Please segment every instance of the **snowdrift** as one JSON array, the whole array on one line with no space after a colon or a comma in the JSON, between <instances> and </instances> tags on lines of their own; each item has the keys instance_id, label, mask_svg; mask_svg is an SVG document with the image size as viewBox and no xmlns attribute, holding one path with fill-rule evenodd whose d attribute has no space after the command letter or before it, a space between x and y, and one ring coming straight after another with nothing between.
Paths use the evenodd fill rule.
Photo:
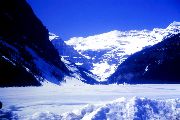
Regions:
<instances>
[{"instance_id":1,"label":"snowdrift","mask_svg":"<svg viewBox=\"0 0 180 120\"><path fill-rule=\"evenodd\" d=\"M64 120L81 120L79 119L88 120L158 120L180 120L180 99L157 100L155 99L139 98L135 97L130 99L127 99L123 97L116 100L106 104L102 105L88 105L82 109L78 111L75 111L68 113L63 114L61 119Z\"/></svg>"},{"instance_id":2,"label":"snowdrift","mask_svg":"<svg viewBox=\"0 0 180 120\"><path fill-rule=\"evenodd\" d=\"M41 120L51 120L49 119L58 120L95 120L180 120L180 99L166 99L160 100L156 99L140 98L135 97L131 98L125 98L123 97L108 103L95 105L87 105L83 108L79 110L75 110L71 112L65 113L61 115L56 114L48 112L39 113L39 112L35 113L32 115L28 117L16 116L18 115L7 113L10 115L3 116L7 117L7 116L12 118L19 119ZM1 114L0 118L2 118Z\"/></svg>"}]
</instances>

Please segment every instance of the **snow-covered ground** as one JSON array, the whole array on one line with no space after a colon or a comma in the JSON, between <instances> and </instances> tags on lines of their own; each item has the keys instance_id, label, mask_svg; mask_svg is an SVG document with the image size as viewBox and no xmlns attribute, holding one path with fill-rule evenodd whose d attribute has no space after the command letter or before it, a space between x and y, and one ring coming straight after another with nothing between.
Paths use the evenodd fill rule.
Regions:
<instances>
[{"instance_id":1,"label":"snow-covered ground","mask_svg":"<svg viewBox=\"0 0 180 120\"><path fill-rule=\"evenodd\" d=\"M75 84L69 84L65 83L60 86L52 85L48 84L42 87L26 87L0 88L0 99L3 103L3 108L0 112L0 118L2 118L3 114L16 117L21 120L24 119L26 120L29 119L35 120L40 119L53 119L76 120L81 119L88 120L93 119L98 120L109 119L115 120L115 118L119 120L124 119L128 120L135 119L139 120L143 119L160 119L164 120L169 119L176 120L180 119L180 85L176 84L169 84L149 85L151 84L143 85L95 85Z\"/></svg>"}]
</instances>

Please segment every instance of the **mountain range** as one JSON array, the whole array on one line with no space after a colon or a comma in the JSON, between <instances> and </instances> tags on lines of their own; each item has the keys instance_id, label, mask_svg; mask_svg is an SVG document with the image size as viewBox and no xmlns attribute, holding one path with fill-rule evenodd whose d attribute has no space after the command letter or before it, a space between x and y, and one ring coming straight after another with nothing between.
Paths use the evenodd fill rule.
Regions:
<instances>
[{"instance_id":1,"label":"mountain range","mask_svg":"<svg viewBox=\"0 0 180 120\"><path fill-rule=\"evenodd\" d=\"M79 66L90 71L94 74L99 78L98 81L106 81L109 76L114 73L118 66L125 61L128 57L137 52L143 50L143 49L154 45L160 42L164 39L176 34L180 32L180 22L172 22L168 27L164 29L160 28L154 28L152 31L148 30L139 30L121 31L115 30L110 32L83 38L84 37L74 37L68 40L64 41L54 34L50 34L51 40L53 44L57 49L62 56L66 59L69 60Z\"/></svg>"}]
</instances>

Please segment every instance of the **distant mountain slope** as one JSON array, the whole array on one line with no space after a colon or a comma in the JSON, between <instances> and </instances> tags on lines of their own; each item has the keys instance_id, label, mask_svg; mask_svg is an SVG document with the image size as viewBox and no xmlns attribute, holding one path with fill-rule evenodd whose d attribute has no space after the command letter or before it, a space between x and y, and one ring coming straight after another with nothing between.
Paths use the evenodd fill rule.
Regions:
<instances>
[{"instance_id":1,"label":"distant mountain slope","mask_svg":"<svg viewBox=\"0 0 180 120\"><path fill-rule=\"evenodd\" d=\"M62 57L62 61L64 62L70 73L69 79L66 79L65 77L66 82L70 82L71 79L78 80L78 81L82 81L83 83L92 84L98 84L99 79L98 76L95 75L83 67L89 68L87 67L91 64L90 61L78 53L73 47L69 46L58 36L52 33L49 33L49 37L51 41ZM81 66L81 67L77 65L82 64L80 63L84 63L83 65L84 67Z\"/></svg>"},{"instance_id":2,"label":"distant mountain slope","mask_svg":"<svg viewBox=\"0 0 180 120\"><path fill-rule=\"evenodd\" d=\"M76 37L72 38L69 40L65 41L67 48L65 48L65 51L69 51L69 53L63 55L68 56L67 60L68 59L80 66L90 71L100 77L102 81L106 80L106 78L113 74L118 66L119 65L132 54L141 50L146 47L148 47L158 43L159 42L161 42L163 38L169 37L174 34L176 34L180 32L180 22L172 22L166 29L156 28L151 31L147 30L142 30L140 31L136 30L124 31L119 31L115 30L110 32L97 35L91 36L85 38L81 37ZM58 41L56 38L56 44L53 40L53 44L57 46L63 41ZM70 53L71 53L73 57L70 57ZM59 50L61 51L61 46Z\"/></svg>"},{"instance_id":3,"label":"distant mountain slope","mask_svg":"<svg viewBox=\"0 0 180 120\"><path fill-rule=\"evenodd\" d=\"M116 72L111 76L110 76L107 84L112 83L132 83L130 84L143 83L143 84L150 83L180 83L180 34L178 34L165 39L161 42L149 48L147 48L139 52L138 52L131 56L117 68Z\"/></svg>"},{"instance_id":4,"label":"distant mountain slope","mask_svg":"<svg viewBox=\"0 0 180 120\"><path fill-rule=\"evenodd\" d=\"M1 0L0 3L0 87L7 86L19 86L36 85L40 85L42 81L47 80L56 84L59 84L63 79L64 74L68 74L69 70L65 67L64 63L60 61L60 57L57 51L49 40L49 33L45 26L41 22L35 15L30 7L25 0Z\"/></svg>"},{"instance_id":5,"label":"distant mountain slope","mask_svg":"<svg viewBox=\"0 0 180 120\"><path fill-rule=\"evenodd\" d=\"M76 64L77 65L79 65L84 68L89 69L91 68L91 64L92 64L90 60L89 60L85 57L78 53L73 47L68 45L58 36L52 33L51 34L50 32L49 37L52 43L58 51L61 56L67 60L72 62Z\"/></svg>"},{"instance_id":6,"label":"distant mountain slope","mask_svg":"<svg viewBox=\"0 0 180 120\"><path fill-rule=\"evenodd\" d=\"M89 71L83 68L79 67L73 63L70 63L72 62L65 60L62 56L61 60L63 61L70 72L70 75L69 76L65 76L64 78L64 82L72 84L77 85L81 82L82 83L90 84L91 85L100 84L99 79L98 77Z\"/></svg>"}]
</instances>

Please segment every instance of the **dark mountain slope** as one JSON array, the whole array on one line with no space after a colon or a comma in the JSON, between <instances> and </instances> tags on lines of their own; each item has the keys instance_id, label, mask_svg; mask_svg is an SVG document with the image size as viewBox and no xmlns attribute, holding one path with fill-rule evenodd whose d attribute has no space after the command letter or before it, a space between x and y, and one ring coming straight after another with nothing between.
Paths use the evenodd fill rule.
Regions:
<instances>
[{"instance_id":1,"label":"dark mountain slope","mask_svg":"<svg viewBox=\"0 0 180 120\"><path fill-rule=\"evenodd\" d=\"M82 65L79 65L83 68L87 68L87 70L91 70L90 69L92 66L92 61L86 58L77 52L73 47L66 44L62 39L58 38L55 39L51 41L52 43L58 51L60 55L65 57L66 59L67 60L76 63L74 64L78 63L82 63Z\"/></svg>"},{"instance_id":2,"label":"dark mountain slope","mask_svg":"<svg viewBox=\"0 0 180 120\"><path fill-rule=\"evenodd\" d=\"M29 86L34 85L38 86L41 85L34 77L34 76L26 71L27 70L20 65L16 65L15 67L12 63L6 61L6 59L3 59L1 56L0 61L0 67L1 71L0 69L1 74L0 87L9 86Z\"/></svg>"},{"instance_id":3,"label":"dark mountain slope","mask_svg":"<svg viewBox=\"0 0 180 120\"><path fill-rule=\"evenodd\" d=\"M68 70L65 66L61 61L58 53L52 44L49 40L49 33L45 26L41 22L35 15L30 7L25 0L1 0L0 3L0 58L1 56L0 63L0 86L12 86L14 85L19 86L36 85L40 85L39 82L46 79L57 84L62 80L64 73L68 74ZM12 77L7 77L15 74L16 78ZM2 75L3 73L7 73L7 75Z\"/></svg>"},{"instance_id":4,"label":"dark mountain slope","mask_svg":"<svg viewBox=\"0 0 180 120\"><path fill-rule=\"evenodd\" d=\"M111 76L109 78L108 83L126 83L135 84L144 83L142 84L151 83L158 83L156 84L163 83L180 83L180 34L177 34L172 37L164 39L163 41L149 48L147 48L141 51L136 53L131 56L117 68L116 72Z\"/></svg>"},{"instance_id":5,"label":"dark mountain slope","mask_svg":"<svg viewBox=\"0 0 180 120\"><path fill-rule=\"evenodd\" d=\"M55 47L58 51L61 56L65 59L67 60L65 61L64 62L71 72L71 76L82 81L83 82L89 84L100 84L98 83L100 82L96 81L100 79L95 75L86 69L82 67L80 67L77 65L75 64L78 63L83 63L83 66L89 66L90 68L90 61L83 56L78 53L73 47L67 45L63 40L58 37L59 38L56 38L51 41ZM76 62L74 63L72 62Z\"/></svg>"}]
</instances>

